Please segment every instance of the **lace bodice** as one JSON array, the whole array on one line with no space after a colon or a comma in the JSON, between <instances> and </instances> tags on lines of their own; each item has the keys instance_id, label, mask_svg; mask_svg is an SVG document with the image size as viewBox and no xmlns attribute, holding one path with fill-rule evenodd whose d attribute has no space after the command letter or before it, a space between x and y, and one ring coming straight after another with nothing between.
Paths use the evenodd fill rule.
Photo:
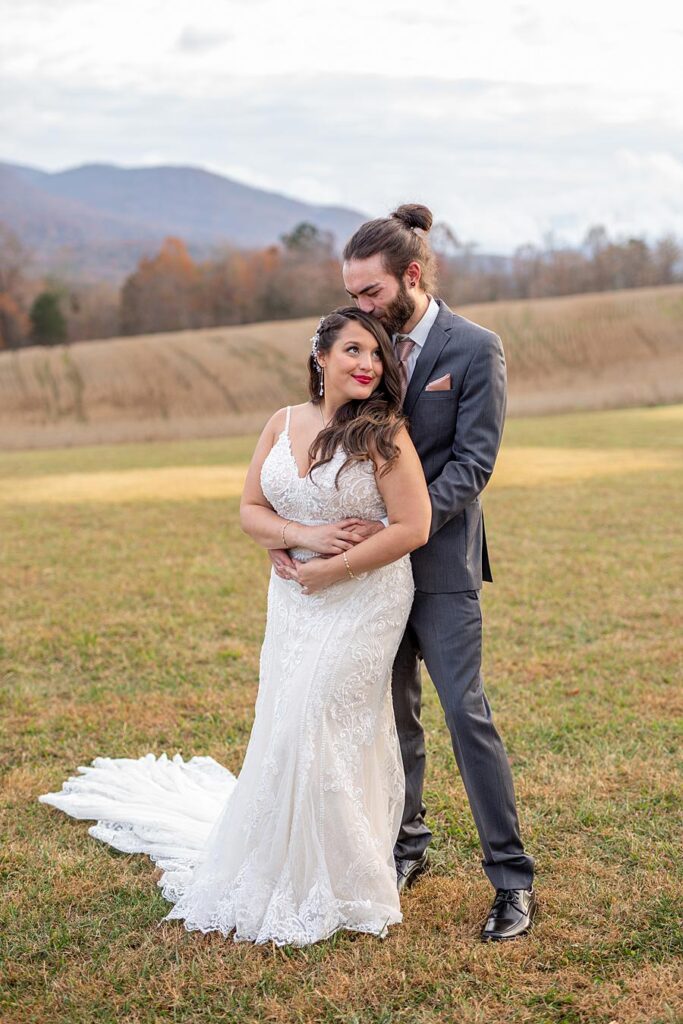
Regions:
<instances>
[{"instance_id":1,"label":"lace bodice","mask_svg":"<svg viewBox=\"0 0 683 1024\"><path fill-rule=\"evenodd\" d=\"M356 462L347 467L339 477L339 486L335 487L335 477L346 456L341 446L334 454L331 461L315 470L311 476L300 477L298 467L292 451L289 430L291 407L287 407L285 427L264 461L261 472L261 487L264 495L279 515L297 522L312 525L336 521L349 517L379 519L386 516L386 508L376 483L372 461ZM303 548L295 548L290 550L293 557L303 561L316 554Z\"/></svg>"}]
</instances>

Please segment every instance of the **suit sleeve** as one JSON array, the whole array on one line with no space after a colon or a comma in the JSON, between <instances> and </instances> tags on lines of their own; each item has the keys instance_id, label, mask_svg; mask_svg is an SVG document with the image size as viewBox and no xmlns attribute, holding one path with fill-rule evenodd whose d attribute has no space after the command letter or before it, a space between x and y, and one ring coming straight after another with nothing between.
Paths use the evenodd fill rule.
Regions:
<instances>
[{"instance_id":1,"label":"suit sleeve","mask_svg":"<svg viewBox=\"0 0 683 1024\"><path fill-rule=\"evenodd\" d=\"M507 401L507 377L504 353L500 337L488 331L486 337L478 346L466 371L459 400L455 434L449 459L438 477L430 483L428 488L432 506L430 537L459 513L483 491L492 473L502 437Z\"/></svg>"}]
</instances>

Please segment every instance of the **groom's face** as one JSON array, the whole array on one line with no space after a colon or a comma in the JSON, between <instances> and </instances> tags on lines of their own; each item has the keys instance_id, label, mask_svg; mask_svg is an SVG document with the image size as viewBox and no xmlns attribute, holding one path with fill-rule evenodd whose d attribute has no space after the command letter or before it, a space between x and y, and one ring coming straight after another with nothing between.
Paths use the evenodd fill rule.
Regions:
<instances>
[{"instance_id":1,"label":"groom's face","mask_svg":"<svg viewBox=\"0 0 683 1024\"><path fill-rule=\"evenodd\" d=\"M358 308L378 319L390 334L400 331L411 318L415 310L415 302L409 293L404 280L399 280L386 270L380 253L366 259L354 259L344 262L342 270L345 289Z\"/></svg>"}]
</instances>

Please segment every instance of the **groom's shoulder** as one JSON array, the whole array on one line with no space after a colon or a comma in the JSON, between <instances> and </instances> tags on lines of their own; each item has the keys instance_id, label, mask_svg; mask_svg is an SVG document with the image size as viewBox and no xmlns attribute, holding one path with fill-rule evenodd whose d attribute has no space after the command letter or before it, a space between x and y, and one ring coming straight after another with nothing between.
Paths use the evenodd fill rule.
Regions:
<instances>
[{"instance_id":1,"label":"groom's shoulder","mask_svg":"<svg viewBox=\"0 0 683 1024\"><path fill-rule=\"evenodd\" d=\"M439 299L440 311L437 317L437 322L444 328L449 328L452 337L457 337L460 343L466 343L475 348L480 346L498 348L502 346L500 337L496 332L451 310L443 300Z\"/></svg>"}]
</instances>

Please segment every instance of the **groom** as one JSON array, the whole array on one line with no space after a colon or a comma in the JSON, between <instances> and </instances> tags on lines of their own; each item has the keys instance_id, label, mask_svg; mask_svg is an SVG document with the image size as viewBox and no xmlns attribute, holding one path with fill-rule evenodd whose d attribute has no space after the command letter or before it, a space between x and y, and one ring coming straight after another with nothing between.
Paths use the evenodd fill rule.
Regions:
<instances>
[{"instance_id":1,"label":"groom","mask_svg":"<svg viewBox=\"0 0 683 1024\"><path fill-rule=\"evenodd\" d=\"M443 300L434 297L434 256L425 240L433 219L427 207L414 204L399 207L391 216L363 223L343 248L343 275L346 291L360 309L378 318L393 337L404 386L404 406L412 438L423 465L432 504L430 540L411 555L416 592L408 623L394 664L392 685L394 708L405 773L406 793L403 821L394 851L399 892L413 884L429 865L427 849L432 835L424 820L426 809L422 799L425 765L424 732L420 721L421 699L420 660L424 660L443 707L458 768L466 790L484 854L482 867L497 892L480 937L485 941L513 939L529 931L535 912L534 859L524 851L520 836L511 771L505 749L493 721L481 676L482 626L480 595L483 580L492 581L479 496L492 474L502 435L506 404L506 370L502 345L497 335L452 312ZM355 530L367 536L384 526L373 522ZM287 553L274 550L272 556L276 571Z\"/></svg>"}]
</instances>

